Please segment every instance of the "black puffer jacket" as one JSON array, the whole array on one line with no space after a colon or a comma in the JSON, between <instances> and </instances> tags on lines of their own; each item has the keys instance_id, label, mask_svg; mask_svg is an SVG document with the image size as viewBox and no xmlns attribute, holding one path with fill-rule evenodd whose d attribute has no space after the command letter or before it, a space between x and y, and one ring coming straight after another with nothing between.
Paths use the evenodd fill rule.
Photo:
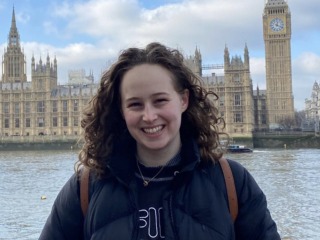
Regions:
<instances>
[{"instance_id":1,"label":"black puffer jacket","mask_svg":"<svg viewBox=\"0 0 320 240\"><path fill-rule=\"evenodd\" d=\"M174 178L171 190L164 194L163 198L164 228L166 240L229 240L233 239L254 240L276 240L280 239L276 226L269 213L265 196L252 177L241 165L234 161L229 160L235 179L238 198L239 212L237 220L233 223L229 212L226 189L220 165L216 164L204 164L200 163L198 148L192 139L183 141L181 154L184 167ZM72 176L58 195L50 215L40 236L41 240L65 240L69 239L104 240L132 240L139 239L138 232L138 211L135 191L136 185L134 174L135 163L134 154L134 144L128 141L117 147L110 159L109 166L110 173L104 180L96 180L92 176L90 186L90 202L87 217L83 220L79 198L79 182L76 175Z\"/></svg>"}]
</instances>

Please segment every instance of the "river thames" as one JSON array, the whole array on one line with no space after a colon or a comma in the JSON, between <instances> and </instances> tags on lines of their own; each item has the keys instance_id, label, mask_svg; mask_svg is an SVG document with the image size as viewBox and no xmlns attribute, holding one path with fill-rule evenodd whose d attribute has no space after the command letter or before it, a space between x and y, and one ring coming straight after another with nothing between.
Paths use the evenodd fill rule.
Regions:
<instances>
[{"instance_id":1,"label":"river thames","mask_svg":"<svg viewBox=\"0 0 320 240\"><path fill-rule=\"evenodd\" d=\"M227 155L227 157L238 161L248 169L266 194L271 215L276 222L282 239L291 240L320 240L320 149L281 150L277 149L257 149L252 153ZM7 240L33 240L38 239L42 228L50 211L55 198L61 188L72 174L74 163L77 158L77 151L2 151L0 157L0 240Z\"/></svg>"}]
</instances>

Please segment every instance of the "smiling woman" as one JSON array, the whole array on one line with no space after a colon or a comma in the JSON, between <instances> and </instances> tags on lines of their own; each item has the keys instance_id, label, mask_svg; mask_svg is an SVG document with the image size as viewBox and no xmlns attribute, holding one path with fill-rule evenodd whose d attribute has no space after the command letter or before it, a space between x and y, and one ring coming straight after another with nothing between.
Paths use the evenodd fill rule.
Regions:
<instances>
[{"instance_id":1,"label":"smiling woman","mask_svg":"<svg viewBox=\"0 0 320 240\"><path fill-rule=\"evenodd\" d=\"M181 123L181 116L188 106L188 100L189 94L188 90L184 90L181 94L174 89L172 75L168 70L158 65L152 64L143 64L134 67L125 74L122 80L120 89L123 115L128 129L131 135L137 141L137 154L141 162L147 166L156 166L163 165L177 153L180 147L180 135L179 131Z\"/></svg>"},{"instance_id":2,"label":"smiling woman","mask_svg":"<svg viewBox=\"0 0 320 240\"><path fill-rule=\"evenodd\" d=\"M220 136L225 135L222 131L224 124L212 99L217 99L217 95L203 87L200 78L187 68L180 52L158 43L150 43L144 48L129 48L121 53L116 63L102 76L99 90L85 111L82 122L84 144L79 156L77 171L60 191L40 237L41 240L60 239L176 239L190 240L199 239L205 240L216 239L276 240L280 239L275 222L271 218L264 194L247 170L235 161L227 160L233 173L239 206L239 213L235 219L231 216L225 180L219 161L223 154L220 144ZM79 178L89 170L90 174L88 184L90 201L87 209L82 215L79 191Z\"/></svg>"}]
</instances>

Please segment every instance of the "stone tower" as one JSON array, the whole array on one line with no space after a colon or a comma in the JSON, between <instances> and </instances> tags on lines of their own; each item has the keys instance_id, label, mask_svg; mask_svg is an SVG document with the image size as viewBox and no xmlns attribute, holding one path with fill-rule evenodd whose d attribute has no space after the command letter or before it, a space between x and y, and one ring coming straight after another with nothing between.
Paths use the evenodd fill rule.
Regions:
<instances>
[{"instance_id":1,"label":"stone tower","mask_svg":"<svg viewBox=\"0 0 320 240\"><path fill-rule=\"evenodd\" d=\"M34 56L32 57L31 66L32 88L37 91L50 92L53 88L57 87L57 61L55 57L53 62L50 62L50 58L48 54L47 56L45 65L44 62L43 64L41 57L38 64L35 63L35 59Z\"/></svg>"},{"instance_id":2,"label":"stone tower","mask_svg":"<svg viewBox=\"0 0 320 240\"><path fill-rule=\"evenodd\" d=\"M291 55L291 14L287 2L284 0L267 0L264 10L263 17L263 30L265 46L266 76L267 105L268 111L268 122L269 128L277 128L282 120L287 119L294 119L294 103L292 89L292 78Z\"/></svg>"},{"instance_id":3,"label":"stone tower","mask_svg":"<svg viewBox=\"0 0 320 240\"><path fill-rule=\"evenodd\" d=\"M32 55L31 62L31 81L27 81L26 66L25 56L21 48L20 36L16 25L15 12L13 7L11 26L8 38L8 42L2 57L2 80L0 83L0 135L6 142L6 137L12 141L12 139L18 139L22 142L54 142L57 140L65 139L68 134L72 138L77 139L82 130L80 122L81 120L81 112L96 92L99 86L92 81L85 84L63 85L58 85L57 72L58 70L56 57L50 58L49 53L45 58L38 61Z\"/></svg>"},{"instance_id":4,"label":"stone tower","mask_svg":"<svg viewBox=\"0 0 320 240\"><path fill-rule=\"evenodd\" d=\"M27 81L26 68L26 63L24 54L21 48L20 41L20 36L16 24L15 16L15 12L13 8L12 17L10 31L8 37L8 44L3 57L2 62L2 82L7 83L22 83Z\"/></svg>"},{"instance_id":5,"label":"stone tower","mask_svg":"<svg viewBox=\"0 0 320 240\"><path fill-rule=\"evenodd\" d=\"M194 56L190 56L185 58L184 61L185 65L190 68L191 72L192 71L199 76L202 76L202 57L199 49L196 47L195 51Z\"/></svg>"},{"instance_id":6,"label":"stone tower","mask_svg":"<svg viewBox=\"0 0 320 240\"><path fill-rule=\"evenodd\" d=\"M195 64L195 73L199 75L200 76L202 76L202 57L200 52L201 51L197 49L199 48L196 48L195 53L195 60L194 58Z\"/></svg>"},{"instance_id":7,"label":"stone tower","mask_svg":"<svg viewBox=\"0 0 320 240\"><path fill-rule=\"evenodd\" d=\"M252 132L254 128L253 109L253 102L252 81L250 73L249 53L246 45L244 51L244 60L242 60L240 56L235 56L230 59L229 49L225 46L224 55L224 67L225 89L225 95L224 93L225 103L224 101L225 111L226 131L233 136L247 136L251 137Z\"/></svg>"}]
</instances>

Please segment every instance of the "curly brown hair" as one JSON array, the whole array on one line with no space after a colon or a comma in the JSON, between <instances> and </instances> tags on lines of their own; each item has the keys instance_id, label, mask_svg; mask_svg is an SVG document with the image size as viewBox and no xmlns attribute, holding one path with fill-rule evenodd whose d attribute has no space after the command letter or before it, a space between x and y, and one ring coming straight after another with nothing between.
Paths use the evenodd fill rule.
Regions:
<instances>
[{"instance_id":1,"label":"curly brown hair","mask_svg":"<svg viewBox=\"0 0 320 240\"><path fill-rule=\"evenodd\" d=\"M219 139L222 134L226 134L222 130L225 126L224 120L218 116L218 111L213 102L219 98L214 92L208 90L202 86L202 80L185 65L183 56L178 50L169 48L159 43L150 43L144 49L136 48L129 48L123 51L119 56L117 62L112 65L102 76L99 89L89 103L88 107L84 111L81 126L84 130L83 135L84 144L79 154L79 159L75 166L78 172L81 166L85 166L91 169L98 175L104 175L108 157L113 149L113 144L115 139L123 134L127 129L126 124L122 116L121 111L120 83L125 73L135 66L142 64L159 64L173 74L175 89L180 94L184 89L189 89L189 104L187 109L182 115L182 120L180 130L182 136L187 135L193 137L197 141L200 151L201 161L216 161L222 156L222 152Z\"/></svg>"}]
</instances>

